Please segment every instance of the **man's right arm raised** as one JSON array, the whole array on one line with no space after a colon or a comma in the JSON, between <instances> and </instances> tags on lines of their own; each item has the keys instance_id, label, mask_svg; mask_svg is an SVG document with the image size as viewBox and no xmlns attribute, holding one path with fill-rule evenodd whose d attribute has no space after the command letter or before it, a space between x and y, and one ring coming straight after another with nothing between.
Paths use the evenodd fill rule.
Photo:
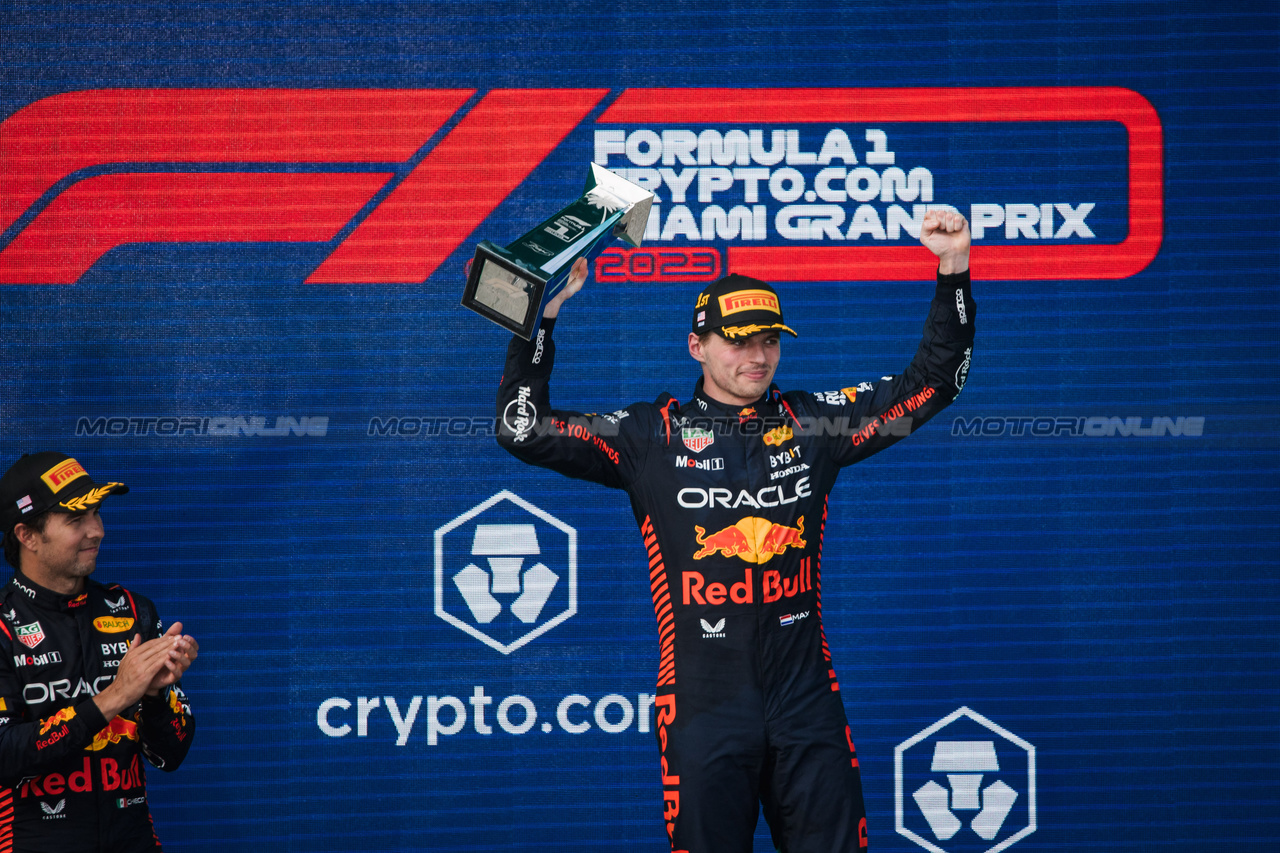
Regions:
<instances>
[{"instance_id":1,"label":"man's right arm raised","mask_svg":"<svg viewBox=\"0 0 1280 853\"><path fill-rule=\"evenodd\" d=\"M616 488L625 488L642 463L644 423L648 407L639 404L625 411L601 416L551 408L549 386L555 351L552 335L560 305L580 288L585 275L585 263L557 301L545 311L542 324L531 342L514 336L508 347L504 372L497 399L497 443L523 461L553 470L562 474Z\"/></svg>"}]
</instances>

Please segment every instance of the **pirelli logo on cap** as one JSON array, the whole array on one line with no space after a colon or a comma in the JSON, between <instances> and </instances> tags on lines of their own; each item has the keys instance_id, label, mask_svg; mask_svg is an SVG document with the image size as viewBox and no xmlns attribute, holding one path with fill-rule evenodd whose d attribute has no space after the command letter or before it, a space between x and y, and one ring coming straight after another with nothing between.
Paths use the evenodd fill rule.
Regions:
<instances>
[{"instance_id":1,"label":"pirelli logo on cap","mask_svg":"<svg viewBox=\"0 0 1280 853\"><path fill-rule=\"evenodd\" d=\"M762 290L744 290L718 297L722 316L748 310L767 310L780 315L780 310L778 300L775 294Z\"/></svg>"},{"instance_id":2,"label":"pirelli logo on cap","mask_svg":"<svg viewBox=\"0 0 1280 853\"><path fill-rule=\"evenodd\" d=\"M87 475L85 469L74 459L66 459L44 473L41 478L55 495L69 483L81 476Z\"/></svg>"}]
</instances>

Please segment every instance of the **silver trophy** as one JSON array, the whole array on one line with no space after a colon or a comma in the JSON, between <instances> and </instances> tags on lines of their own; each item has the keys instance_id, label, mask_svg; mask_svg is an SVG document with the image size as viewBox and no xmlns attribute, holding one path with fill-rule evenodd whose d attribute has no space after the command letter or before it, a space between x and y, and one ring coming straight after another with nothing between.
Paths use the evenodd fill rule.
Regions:
<instances>
[{"instance_id":1,"label":"silver trophy","mask_svg":"<svg viewBox=\"0 0 1280 853\"><path fill-rule=\"evenodd\" d=\"M593 163L582 196L505 248L486 240L479 243L469 269L461 304L529 341L537 331L545 305L564 286L574 262L580 257L595 258L615 236L634 247L640 246L654 194Z\"/></svg>"}]
</instances>

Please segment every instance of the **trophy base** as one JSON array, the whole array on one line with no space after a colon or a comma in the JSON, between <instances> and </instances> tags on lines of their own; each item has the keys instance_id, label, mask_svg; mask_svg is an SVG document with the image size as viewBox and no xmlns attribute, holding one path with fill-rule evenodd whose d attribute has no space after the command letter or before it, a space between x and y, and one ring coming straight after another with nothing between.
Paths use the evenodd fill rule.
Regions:
<instances>
[{"instance_id":1,"label":"trophy base","mask_svg":"<svg viewBox=\"0 0 1280 853\"><path fill-rule=\"evenodd\" d=\"M555 276L548 277L522 263L508 250L486 240L477 245L462 298L462 305L527 340L531 339L538 328L545 303L553 294L548 294L548 287Z\"/></svg>"}]
</instances>

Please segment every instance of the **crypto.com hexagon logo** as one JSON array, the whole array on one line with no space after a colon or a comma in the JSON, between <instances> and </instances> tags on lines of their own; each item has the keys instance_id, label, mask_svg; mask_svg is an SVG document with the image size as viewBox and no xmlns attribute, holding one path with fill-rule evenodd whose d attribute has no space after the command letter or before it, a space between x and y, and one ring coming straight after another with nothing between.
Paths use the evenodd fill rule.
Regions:
<instances>
[{"instance_id":1,"label":"crypto.com hexagon logo","mask_svg":"<svg viewBox=\"0 0 1280 853\"><path fill-rule=\"evenodd\" d=\"M576 614L576 530L506 489L435 530L434 602L437 616L507 656L512 652Z\"/></svg>"},{"instance_id":2,"label":"crypto.com hexagon logo","mask_svg":"<svg viewBox=\"0 0 1280 853\"><path fill-rule=\"evenodd\" d=\"M895 815L897 832L934 853L999 853L1036 830L1035 747L966 707L962 707L895 747Z\"/></svg>"}]
</instances>

